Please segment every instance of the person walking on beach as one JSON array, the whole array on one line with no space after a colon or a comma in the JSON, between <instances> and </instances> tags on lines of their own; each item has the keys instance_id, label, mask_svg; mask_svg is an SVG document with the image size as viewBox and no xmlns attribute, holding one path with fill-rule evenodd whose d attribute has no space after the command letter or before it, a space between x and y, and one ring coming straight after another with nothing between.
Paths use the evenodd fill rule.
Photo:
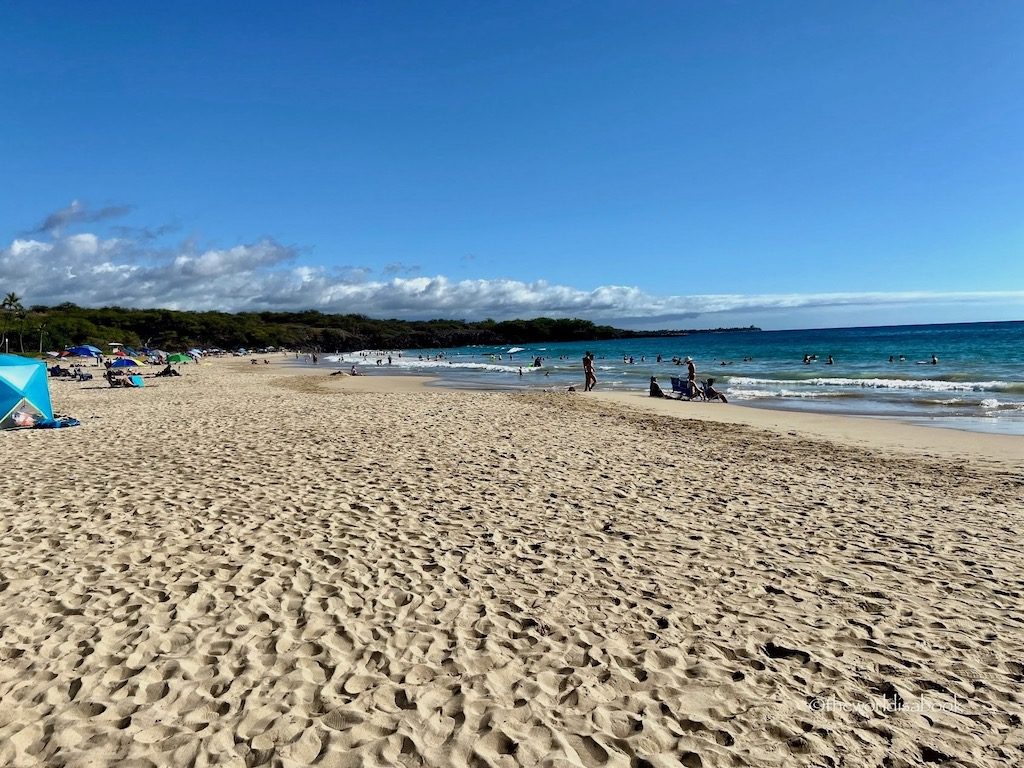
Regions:
<instances>
[{"instance_id":1,"label":"person walking on beach","mask_svg":"<svg viewBox=\"0 0 1024 768\"><path fill-rule=\"evenodd\" d=\"M589 351L585 353L582 361L585 374L585 386L584 391L592 391L597 382L597 380L594 369L594 357Z\"/></svg>"}]
</instances>

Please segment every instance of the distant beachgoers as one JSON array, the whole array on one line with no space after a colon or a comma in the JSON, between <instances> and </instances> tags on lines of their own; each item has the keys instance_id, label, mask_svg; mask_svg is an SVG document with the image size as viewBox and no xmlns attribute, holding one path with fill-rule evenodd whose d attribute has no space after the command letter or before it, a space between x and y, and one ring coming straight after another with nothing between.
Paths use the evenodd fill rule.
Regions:
<instances>
[{"instance_id":1,"label":"distant beachgoers","mask_svg":"<svg viewBox=\"0 0 1024 768\"><path fill-rule=\"evenodd\" d=\"M700 380L712 377L730 401L763 407L892 417L978 431L1024 434L1024 322L986 323L813 330L704 333L685 336L527 345L479 346L444 349L417 349L326 355L323 364L348 367L353 363L394 371L438 375L446 385L493 389L549 389L584 388L583 355L592 351L600 389L646 391L651 375L665 381L674 376L686 377L685 356L694 358Z\"/></svg>"}]
</instances>

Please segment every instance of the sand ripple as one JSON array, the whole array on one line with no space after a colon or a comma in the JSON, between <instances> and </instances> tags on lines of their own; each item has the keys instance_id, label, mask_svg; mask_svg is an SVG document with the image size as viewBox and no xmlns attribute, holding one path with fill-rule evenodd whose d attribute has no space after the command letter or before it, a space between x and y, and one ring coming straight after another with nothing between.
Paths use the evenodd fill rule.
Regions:
<instances>
[{"instance_id":1,"label":"sand ripple","mask_svg":"<svg viewBox=\"0 0 1024 768\"><path fill-rule=\"evenodd\" d=\"M85 419L80 429L1 436L0 527L0 765L645 766L824 766L1013 765L1024 760L1021 695L1024 673L1024 576L1020 540L1024 478L1014 472L777 438L749 429L636 415L578 397L431 392L392 394L338 392L275 370L232 372L221 366L135 392L59 384L58 405Z\"/></svg>"}]
</instances>

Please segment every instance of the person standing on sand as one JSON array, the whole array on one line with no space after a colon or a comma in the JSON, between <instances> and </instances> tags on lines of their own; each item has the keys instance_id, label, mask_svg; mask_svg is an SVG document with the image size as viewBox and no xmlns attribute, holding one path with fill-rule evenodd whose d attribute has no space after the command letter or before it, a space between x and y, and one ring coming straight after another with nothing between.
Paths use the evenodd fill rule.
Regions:
<instances>
[{"instance_id":1,"label":"person standing on sand","mask_svg":"<svg viewBox=\"0 0 1024 768\"><path fill-rule=\"evenodd\" d=\"M696 375L695 364L692 358L688 356L684 359L687 366L687 397L692 398L697 396L698 392L696 381Z\"/></svg>"},{"instance_id":2,"label":"person standing on sand","mask_svg":"<svg viewBox=\"0 0 1024 768\"><path fill-rule=\"evenodd\" d=\"M594 371L594 359L592 354L588 350L585 354L582 360L585 374L585 386L584 391L593 391L594 385L598 382Z\"/></svg>"}]
</instances>

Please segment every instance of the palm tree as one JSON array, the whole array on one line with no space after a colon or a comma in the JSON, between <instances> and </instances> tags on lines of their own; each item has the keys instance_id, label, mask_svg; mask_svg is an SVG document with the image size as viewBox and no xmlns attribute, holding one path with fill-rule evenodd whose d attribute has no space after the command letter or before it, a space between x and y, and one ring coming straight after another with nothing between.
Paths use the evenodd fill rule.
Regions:
<instances>
[{"instance_id":1,"label":"palm tree","mask_svg":"<svg viewBox=\"0 0 1024 768\"><path fill-rule=\"evenodd\" d=\"M15 315L18 320L20 321L18 333L19 339L19 352L24 355L24 335L29 313L24 308L19 305Z\"/></svg>"},{"instance_id":2,"label":"palm tree","mask_svg":"<svg viewBox=\"0 0 1024 768\"><path fill-rule=\"evenodd\" d=\"M0 309L2 309L4 314L4 321L2 337L2 343L5 353L8 349L7 332L11 317L18 312L23 310L21 299L14 291L8 293L0 303Z\"/></svg>"}]
</instances>

